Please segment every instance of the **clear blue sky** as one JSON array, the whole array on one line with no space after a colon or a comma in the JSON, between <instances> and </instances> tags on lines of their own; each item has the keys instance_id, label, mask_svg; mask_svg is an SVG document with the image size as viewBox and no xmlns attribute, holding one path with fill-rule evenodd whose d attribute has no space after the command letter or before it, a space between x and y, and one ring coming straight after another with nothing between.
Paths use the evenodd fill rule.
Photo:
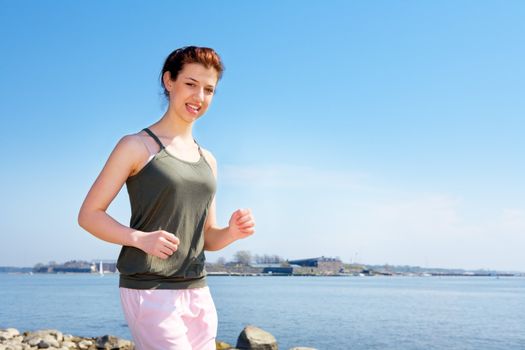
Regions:
<instances>
[{"instance_id":1,"label":"clear blue sky","mask_svg":"<svg viewBox=\"0 0 525 350\"><path fill-rule=\"evenodd\" d=\"M231 212L239 207L251 207L257 219L257 234L220 252L207 254L211 262L221 256L229 258L238 250L281 255L289 259L326 255L364 263L525 270L525 168L523 163L525 119L525 3L521 1L211 1L190 2L92 1L0 1L0 114L3 126L0 213L0 265L28 266L53 260L117 258L119 247L96 239L76 225L77 213L83 199L117 141L125 134L134 133L159 119L165 108L158 79L162 63L171 50L184 45L213 46L221 55L227 67L210 110L194 127L197 141L213 152L219 163L218 220L225 226ZM124 187L109 213L126 225L130 219L127 193Z\"/></svg>"}]
</instances>

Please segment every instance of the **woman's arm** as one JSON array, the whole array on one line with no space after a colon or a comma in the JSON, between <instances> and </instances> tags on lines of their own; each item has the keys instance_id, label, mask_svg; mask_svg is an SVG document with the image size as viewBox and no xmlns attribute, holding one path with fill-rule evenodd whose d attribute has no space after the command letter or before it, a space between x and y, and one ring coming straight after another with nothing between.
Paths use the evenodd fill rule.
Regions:
<instances>
[{"instance_id":1,"label":"woman's arm","mask_svg":"<svg viewBox=\"0 0 525 350\"><path fill-rule=\"evenodd\" d=\"M111 243L136 247L148 253L165 259L175 251L179 242L174 235L164 231L144 232L136 230L121 224L105 212L122 187L129 176L141 161L140 155L144 155L145 150L137 136L127 135L120 140L109 157L103 169L89 191L79 211L78 220L79 225L87 231L98 238Z\"/></svg>"},{"instance_id":2,"label":"woman's arm","mask_svg":"<svg viewBox=\"0 0 525 350\"><path fill-rule=\"evenodd\" d=\"M251 235L255 232L255 221L250 209L237 209L232 215L229 221L229 225L224 228L217 227L216 218L216 202L214 197L209 209L204 231L204 250L213 251L219 250L239 239L245 238ZM209 151L204 150L206 158L212 169L215 177L217 178L217 164L215 159Z\"/></svg>"}]
</instances>

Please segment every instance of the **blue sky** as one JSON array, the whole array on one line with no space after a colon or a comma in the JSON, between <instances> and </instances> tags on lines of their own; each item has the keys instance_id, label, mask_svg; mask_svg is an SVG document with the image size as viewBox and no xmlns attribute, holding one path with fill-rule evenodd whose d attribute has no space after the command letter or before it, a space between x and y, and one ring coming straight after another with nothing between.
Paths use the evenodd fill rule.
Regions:
<instances>
[{"instance_id":1,"label":"blue sky","mask_svg":"<svg viewBox=\"0 0 525 350\"><path fill-rule=\"evenodd\" d=\"M53 260L116 258L120 247L98 240L77 226L76 219L81 202L117 141L125 134L134 133L161 118L165 108L158 79L163 60L175 48L186 45L215 47L227 67L209 112L195 126L195 136L202 145L212 151L219 162L218 221L225 226L231 212L240 207L251 207L257 219L257 234L222 251L208 254L210 262L221 256L230 258L236 250L249 250L257 254L278 254L289 259L324 255L371 264L405 264L425 266L525 270L525 195L523 159L525 119L525 46L525 4L520 1L260 1L254 2L222 1L180 2L99 1L83 2L53 1L0 1L0 114L4 128L0 155L4 161L1 174L0 265L28 266ZM120 222L128 224L129 208L125 187L108 211Z\"/></svg>"}]
</instances>

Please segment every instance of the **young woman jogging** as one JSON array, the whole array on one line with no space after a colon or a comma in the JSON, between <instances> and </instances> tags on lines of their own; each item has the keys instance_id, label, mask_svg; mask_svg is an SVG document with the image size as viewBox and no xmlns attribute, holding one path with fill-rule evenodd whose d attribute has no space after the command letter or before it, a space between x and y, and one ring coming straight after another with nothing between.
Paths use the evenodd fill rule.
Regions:
<instances>
[{"instance_id":1,"label":"young woman jogging","mask_svg":"<svg viewBox=\"0 0 525 350\"><path fill-rule=\"evenodd\" d=\"M220 250L231 243L254 233L255 222L250 209L239 209L232 214L227 227L217 228L215 200L217 165L215 158L195 141L192 134L194 122L204 115L210 105L224 67L217 53L211 48L190 46L175 50L166 58L161 75L161 82L169 106L161 119L138 133L124 136L115 147L82 204L78 219L80 226L103 241L123 245L116 264L120 274L119 288L123 310L137 348L143 350L215 349L215 340L217 329L217 313L206 282L204 250ZM131 204L131 218L129 227L116 221L105 212L125 183Z\"/></svg>"}]
</instances>

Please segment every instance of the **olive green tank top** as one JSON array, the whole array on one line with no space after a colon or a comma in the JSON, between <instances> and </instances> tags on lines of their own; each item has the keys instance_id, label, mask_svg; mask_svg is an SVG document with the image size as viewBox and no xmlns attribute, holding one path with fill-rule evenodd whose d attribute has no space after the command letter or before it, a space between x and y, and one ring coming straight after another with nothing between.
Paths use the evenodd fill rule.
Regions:
<instances>
[{"instance_id":1,"label":"olive green tank top","mask_svg":"<svg viewBox=\"0 0 525 350\"><path fill-rule=\"evenodd\" d=\"M205 275L204 228L208 213L216 188L216 179L199 146L200 159L196 162L191 162L180 159L169 153L156 135L146 128L144 130L156 141L160 148L159 152L135 175L128 177L126 184L131 206L130 227L141 231L150 232L162 229L173 234L180 239L178 250L165 260L146 253L135 247L123 246L118 257L117 266L120 273L119 287L136 289L186 289L206 286Z\"/></svg>"}]
</instances>

